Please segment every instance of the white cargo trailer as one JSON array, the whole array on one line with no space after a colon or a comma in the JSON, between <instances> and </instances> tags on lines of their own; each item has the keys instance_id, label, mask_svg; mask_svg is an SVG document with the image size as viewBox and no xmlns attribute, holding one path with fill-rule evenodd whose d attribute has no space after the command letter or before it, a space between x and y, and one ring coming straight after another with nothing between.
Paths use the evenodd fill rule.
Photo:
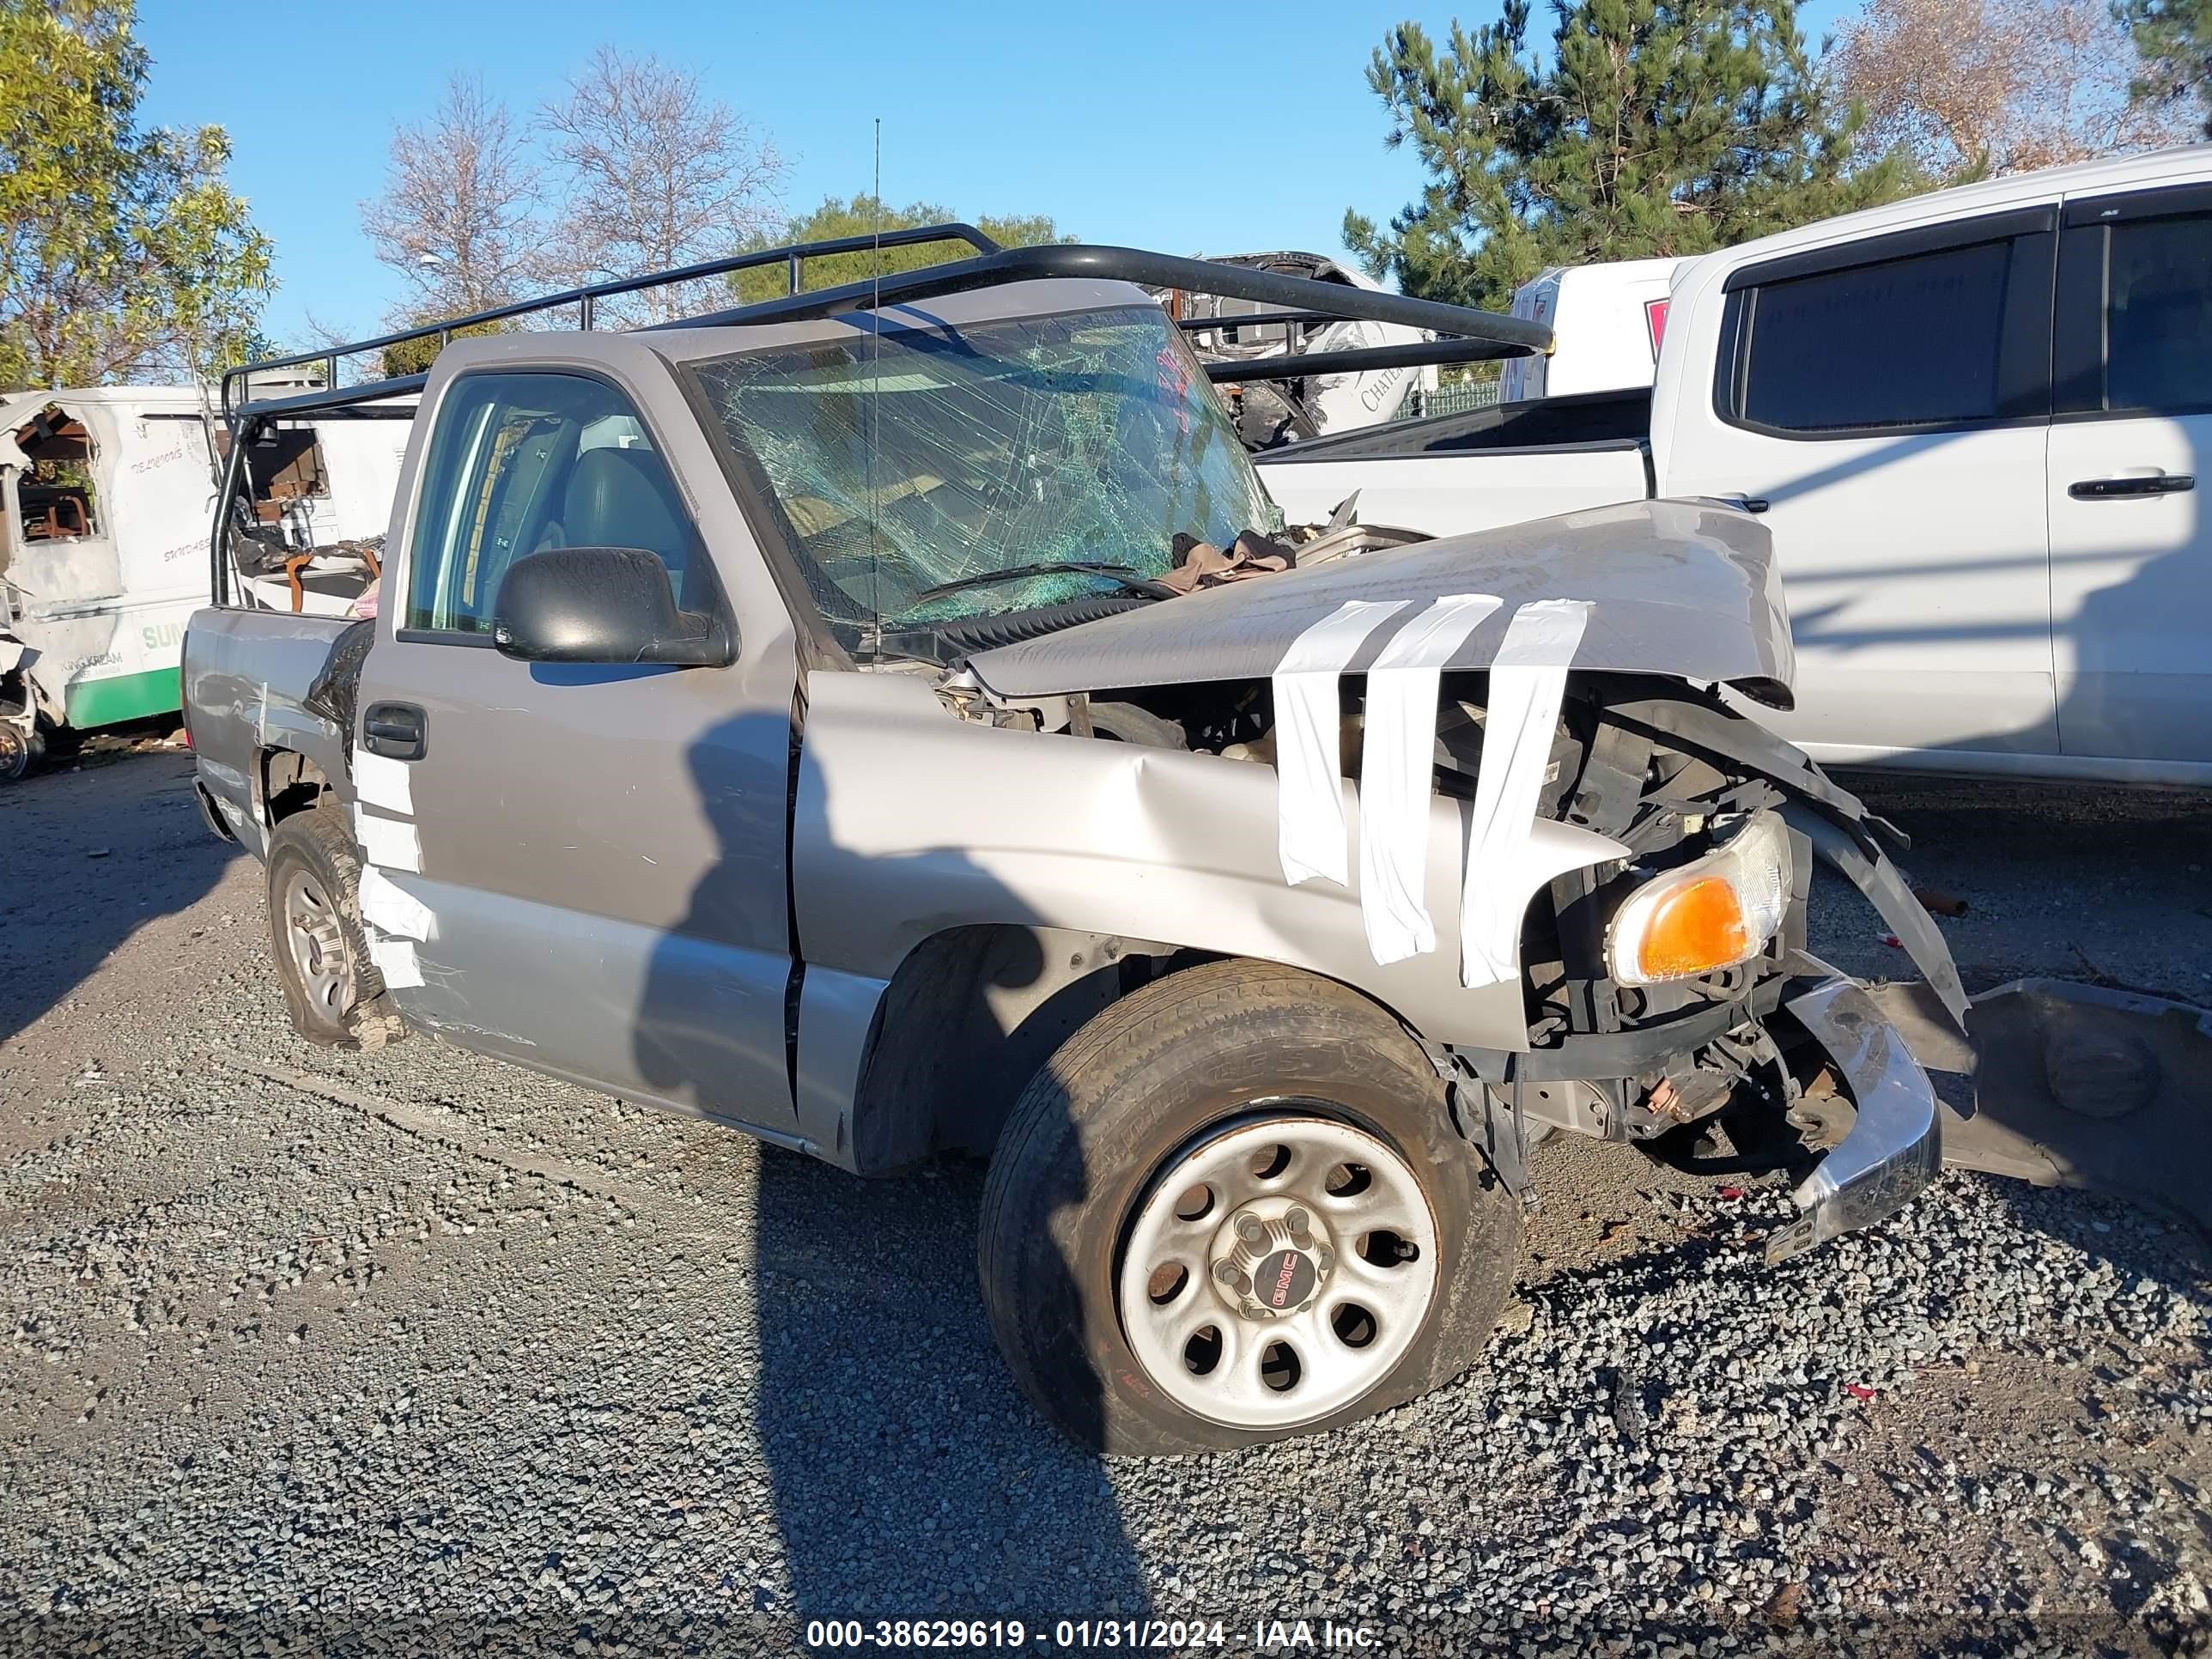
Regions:
<instances>
[{"instance_id":1,"label":"white cargo trailer","mask_svg":"<svg viewBox=\"0 0 2212 1659\"><path fill-rule=\"evenodd\" d=\"M208 599L211 515L225 436L198 387L179 386L25 391L0 398L0 777L27 766L45 728L99 728L179 708L179 653L186 617ZM248 455L256 535L266 538L271 569L251 580L256 600L276 608L337 615L349 598L321 592L316 565L344 562L344 556L314 555L288 574L284 550L374 544L383 533L405 427L387 422L327 422L283 432Z\"/></svg>"}]
</instances>

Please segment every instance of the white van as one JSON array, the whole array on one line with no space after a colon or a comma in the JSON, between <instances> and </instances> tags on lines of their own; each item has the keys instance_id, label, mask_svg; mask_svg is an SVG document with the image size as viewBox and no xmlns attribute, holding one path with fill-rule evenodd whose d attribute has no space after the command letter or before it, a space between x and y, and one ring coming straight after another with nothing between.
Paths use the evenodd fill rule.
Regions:
<instances>
[{"instance_id":1,"label":"white van","mask_svg":"<svg viewBox=\"0 0 2212 1659\"><path fill-rule=\"evenodd\" d=\"M19 773L31 760L40 727L92 729L179 709L179 656L185 617L209 601L211 514L222 450L228 441L200 389L182 386L28 391L0 398L0 778ZM331 422L278 433L248 455L258 534L268 538L270 568L249 580L255 601L270 607L337 615L349 599L320 592L315 565L346 562L326 553L288 572L283 550L354 546L375 557L404 446L404 422Z\"/></svg>"},{"instance_id":2,"label":"white van","mask_svg":"<svg viewBox=\"0 0 2212 1659\"><path fill-rule=\"evenodd\" d=\"M1516 291L1511 314L1552 326L1557 344L1552 354L1508 360L1501 375L1501 401L1513 402L1538 398L1652 386L1666 323L1673 277L1690 259L1671 257L1549 268Z\"/></svg>"}]
</instances>

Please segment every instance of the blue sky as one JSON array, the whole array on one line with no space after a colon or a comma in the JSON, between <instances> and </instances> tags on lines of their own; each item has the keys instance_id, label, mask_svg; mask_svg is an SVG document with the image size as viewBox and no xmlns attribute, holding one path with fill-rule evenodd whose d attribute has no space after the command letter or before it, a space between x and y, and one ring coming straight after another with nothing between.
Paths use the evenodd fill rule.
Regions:
<instances>
[{"instance_id":1,"label":"blue sky","mask_svg":"<svg viewBox=\"0 0 2212 1659\"><path fill-rule=\"evenodd\" d=\"M204 0L141 0L140 36L156 60L144 114L155 124L222 123L234 143L233 179L276 246L279 286L266 325L275 339L307 344L307 315L361 336L374 332L397 294L397 278L371 258L358 228L358 204L380 191L392 127L424 114L454 69L477 72L520 112L536 106L601 42L684 65L767 131L793 163L783 202L799 210L870 185L872 120L883 118L883 192L890 200L936 199L963 213L1044 212L1080 238L1210 254L1289 246L1334 253L1347 205L1382 218L1414 195L1421 179L1410 153L1384 149L1385 120L1362 70L1389 27L1410 15L1441 33L1454 9L1310 0L1259 4L994 5L946 0L927 5L718 7L709 0L562 3L562 0L394 0L293 4L252 15ZM1801 15L1814 45L1850 0L1814 0ZM1486 0L1457 12L1472 24L1496 15Z\"/></svg>"}]
</instances>

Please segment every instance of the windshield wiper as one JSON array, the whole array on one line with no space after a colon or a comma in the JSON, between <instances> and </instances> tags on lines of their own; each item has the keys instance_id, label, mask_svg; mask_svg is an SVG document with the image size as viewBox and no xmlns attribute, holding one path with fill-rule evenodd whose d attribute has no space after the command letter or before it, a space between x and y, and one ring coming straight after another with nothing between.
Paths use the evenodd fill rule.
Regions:
<instances>
[{"instance_id":1,"label":"windshield wiper","mask_svg":"<svg viewBox=\"0 0 2212 1659\"><path fill-rule=\"evenodd\" d=\"M960 590L975 586L1054 574L1085 574L1106 577L1129 591L1153 598L1172 597L1170 592L1144 576L1133 567L1115 563L1085 561L1033 562L959 577L917 592L914 603L918 605Z\"/></svg>"}]
</instances>

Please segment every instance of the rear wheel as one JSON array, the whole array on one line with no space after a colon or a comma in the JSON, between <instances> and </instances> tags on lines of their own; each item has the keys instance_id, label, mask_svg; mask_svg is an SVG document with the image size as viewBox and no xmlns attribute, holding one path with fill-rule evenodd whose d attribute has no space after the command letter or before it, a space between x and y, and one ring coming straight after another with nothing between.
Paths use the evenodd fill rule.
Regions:
<instances>
[{"instance_id":1,"label":"rear wheel","mask_svg":"<svg viewBox=\"0 0 2212 1659\"><path fill-rule=\"evenodd\" d=\"M37 763L45 750L43 736L33 725L0 718L0 782L14 781L26 775Z\"/></svg>"},{"instance_id":2,"label":"rear wheel","mask_svg":"<svg viewBox=\"0 0 2212 1659\"><path fill-rule=\"evenodd\" d=\"M356 1042L356 1010L382 994L382 981L371 961L359 918L357 890L359 862L352 842L337 813L314 809L283 819L271 834L266 866L273 953L292 1024L304 1038L325 1046Z\"/></svg>"},{"instance_id":3,"label":"rear wheel","mask_svg":"<svg viewBox=\"0 0 2212 1659\"><path fill-rule=\"evenodd\" d=\"M1067 1042L1026 1090L1003 1134L988 1182L979 1252L984 1296L1001 1349L1024 1392L1042 1414L1079 1442L1109 1454L1166 1455L1224 1449L1336 1426L1420 1395L1473 1363L1509 1291L1518 1255L1518 1204L1483 1176L1480 1157L1453 1133L1434 1067L1387 1012L1336 983L1271 964L1224 961L1172 975L1109 1007Z\"/></svg>"}]
</instances>

